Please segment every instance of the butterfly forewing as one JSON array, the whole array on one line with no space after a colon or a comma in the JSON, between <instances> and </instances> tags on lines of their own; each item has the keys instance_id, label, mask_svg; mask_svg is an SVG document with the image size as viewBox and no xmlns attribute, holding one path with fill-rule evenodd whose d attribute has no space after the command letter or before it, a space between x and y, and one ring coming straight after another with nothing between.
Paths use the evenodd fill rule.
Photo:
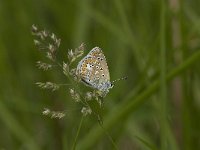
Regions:
<instances>
[{"instance_id":1,"label":"butterfly forewing","mask_svg":"<svg viewBox=\"0 0 200 150\"><path fill-rule=\"evenodd\" d=\"M81 60L79 67L80 68L76 69L80 71L78 73L82 81L90 86L93 86L94 84L98 84L98 80L94 79L97 78L92 74L95 74L95 68L94 70L95 66L95 60L91 57L87 57L87 56Z\"/></svg>"},{"instance_id":2,"label":"butterfly forewing","mask_svg":"<svg viewBox=\"0 0 200 150\"><path fill-rule=\"evenodd\" d=\"M80 61L77 67L77 74L81 79L82 81L93 88L98 89L100 90L105 88L107 90L106 88L110 88L107 83L110 83L110 76L107 64L106 59L101 49L97 47L95 47Z\"/></svg>"},{"instance_id":3,"label":"butterfly forewing","mask_svg":"<svg viewBox=\"0 0 200 150\"><path fill-rule=\"evenodd\" d=\"M99 47L96 47L94 48L89 52L87 56L90 56L95 58L100 57L105 57L102 51Z\"/></svg>"}]
</instances>

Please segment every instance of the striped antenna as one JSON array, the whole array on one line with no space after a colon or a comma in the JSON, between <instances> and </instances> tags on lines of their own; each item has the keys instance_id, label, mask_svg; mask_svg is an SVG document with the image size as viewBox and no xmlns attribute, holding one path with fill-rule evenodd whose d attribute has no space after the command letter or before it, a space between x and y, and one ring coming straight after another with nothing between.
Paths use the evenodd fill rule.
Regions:
<instances>
[{"instance_id":1,"label":"striped antenna","mask_svg":"<svg viewBox=\"0 0 200 150\"><path fill-rule=\"evenodd\" d=\"M125 80L129 77L123 77L112 81L112 84L119 81L124 80Z\"/></svg>"}]
</instances>

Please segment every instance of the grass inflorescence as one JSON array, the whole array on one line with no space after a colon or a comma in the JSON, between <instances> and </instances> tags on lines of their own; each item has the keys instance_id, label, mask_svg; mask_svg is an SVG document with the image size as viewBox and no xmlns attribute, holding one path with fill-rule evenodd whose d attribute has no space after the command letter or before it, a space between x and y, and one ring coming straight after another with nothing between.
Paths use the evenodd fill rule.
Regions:
<instances>
[{"instance_id":1,"label":"grass inflorescence","mask_svg":"<svg viewBox=\"0 0 200 150\"><path fill-rule=\"evenodd\" d=\"M58 63L61 62L57 60L57 54L59 50L60 46L61 39L60 39L53 33L51 33L45 30L39 30L37 26L36 25L32 25L32 33L35 38L34 37L34 42L38 49L46 53L46 57L48 58L51 63L51 64L45 62L39 61L36 62L38 68L43 70L46 71L54 68L51 66L59 66L59 67L64 75L68 78L70 83L69 83L72 87L68 89L71 96L71 98L77 103L81 103L83 106L82 110L81 108L81 113L85 116L86 116L93 113L92 109L88 101L95 100L97 101L100 107L102 107L103 103L103 99L102 97L97 90L87 91L82 91L80 87L79 86L79 82L80 84L81 80L79 76L76 72L76 68L72 67L74 62L82 56L83 56L85 48L85 44L83 43L77 48L68 50L67 55L68 60L66 61L62 60L62 64ZM49 89L53 91L59 90L61 86L65 85L67 84L58 84L53 82L47 81L49 82L36 82L36 85L42 89ZM100 115L95 113L96 116ZM54 118L58 118L56 117L51 117Z\"/></svg>"}]
</instances>

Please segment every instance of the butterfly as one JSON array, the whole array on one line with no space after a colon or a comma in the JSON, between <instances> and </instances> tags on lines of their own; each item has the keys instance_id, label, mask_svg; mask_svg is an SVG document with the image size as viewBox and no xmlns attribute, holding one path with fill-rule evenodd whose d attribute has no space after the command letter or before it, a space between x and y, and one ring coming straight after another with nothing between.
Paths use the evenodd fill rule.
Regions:
<instances>
[{"instance_id":1,"label":"butterfly","mask_svg":"<svg viewBox=\"0 0 200 150\"><path fill-rule=\"evenodd\" d=\"M98 47L94 47L77 65L76 74L84 84L102 93L103 96L105 96L113 86L112 82L110 82L110 75L106 60L102 50Z\"/></svg>"}]
</instances>

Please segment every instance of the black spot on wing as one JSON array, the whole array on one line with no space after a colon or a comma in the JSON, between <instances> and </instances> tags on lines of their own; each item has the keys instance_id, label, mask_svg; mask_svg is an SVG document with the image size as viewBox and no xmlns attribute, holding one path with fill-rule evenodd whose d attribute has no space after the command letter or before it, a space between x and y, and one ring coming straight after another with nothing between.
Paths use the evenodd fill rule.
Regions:
<instances>
[{"instance_id":1,"label":"black spot on wing","mask_svg":"<svg viewBox=\"0 0 200 150\"><path fill-rule=\"evenodd\" d=\"M81 79L81 81L90 86L92 86L92 84L87 81L83 79Z\"/></svg>"}]
</instances>

